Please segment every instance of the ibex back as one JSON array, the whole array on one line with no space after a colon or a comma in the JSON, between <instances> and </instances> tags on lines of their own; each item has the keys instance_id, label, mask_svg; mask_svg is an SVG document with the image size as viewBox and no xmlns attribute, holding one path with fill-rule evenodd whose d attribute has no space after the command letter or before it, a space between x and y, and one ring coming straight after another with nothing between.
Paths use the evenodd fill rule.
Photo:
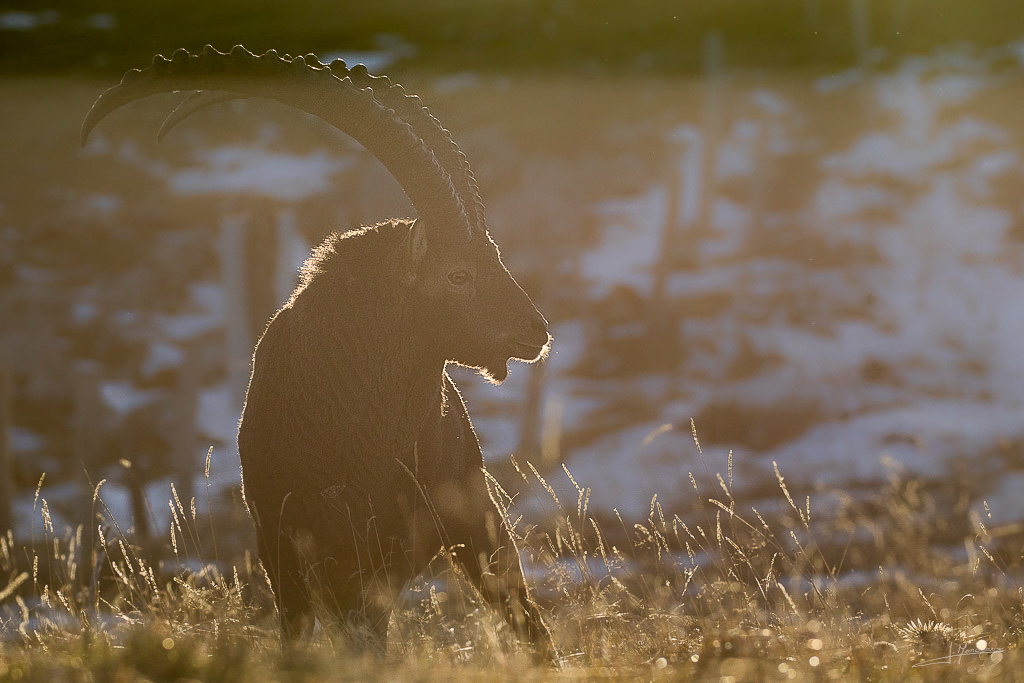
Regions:
<instances>
[{"instance_id":1,"label":"ibex back","mask_svg":"<svg viewBox=\"0 0 1024 683\"><path fill-rule=\"evenodd\" d=\"M226 55L209 47L197 56L180 50L169 60L158 55L144 71L132 71L96 101L83 126L83 140L99 120L124 103L158 92L198 89L170 116L161 133L202 106L237 97L269 97L315 115L355 138L384 164L403 187L419 215L327 237L304 266L300 285L271 321L258 344L238 437L246 501L256 526L260 555L273 586L286 637L309 632L316 614L354 632L369 632L372 647L383 648L395 593L445 547L459 561L466 574L521 634L530 636L542 651L550 652L549 637L525 585L517 549L488 496L480 448L461 397L444 369L448 361L475 367L496 383L506 379L510 359L533 361L545 355L550 341L546 322L503 265L486 228L477 184L464 156L435 118L399 86L337 61L326 67L313 57L255 56L239 46Z\"/></svg>"}]
</instances>

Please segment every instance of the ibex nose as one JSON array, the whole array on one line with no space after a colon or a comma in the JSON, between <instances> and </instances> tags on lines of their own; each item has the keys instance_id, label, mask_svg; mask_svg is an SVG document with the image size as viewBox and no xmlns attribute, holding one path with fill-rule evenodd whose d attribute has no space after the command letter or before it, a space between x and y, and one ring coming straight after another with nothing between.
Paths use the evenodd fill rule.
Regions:
<instances>
[{"instance_id":1,"label":"ibex nose","mask_svg":"<svg viewBox=\"0 0 1024 683\"><path fill-rule=\"evenodd\" d=\"M548 326L547 322L541 314L538 313L530 318L527 328L527 333L530 343L534 344L541 347L547 344L549 339Z\"/></svg>"},{"instance_id":2,"label":"ibex nose","mask_svg":"<svg viewBox=\"0 0 1024 683\"><path fill-rule=\"evenodd\" d=\"M531 320L530 329L531 334L546 338L548 334L548 324L545 318L539 314Z\"/></svg>"}]
</instances>

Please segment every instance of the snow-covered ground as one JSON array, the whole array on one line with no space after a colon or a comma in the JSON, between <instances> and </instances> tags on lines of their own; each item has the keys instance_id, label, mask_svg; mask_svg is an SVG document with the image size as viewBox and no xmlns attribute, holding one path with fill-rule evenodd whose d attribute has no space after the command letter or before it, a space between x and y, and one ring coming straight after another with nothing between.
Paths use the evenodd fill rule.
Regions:
<instances>
[{"instance_id":1,"label":"snow-covered ground","mask_svg":"<svg viewBox=\"0 0 1024 683\"><path fill-rule=\"evenodd\" d=\"M987 118L986 99L1003 87L1004 77L988 73L987 62L950 52L908 60L890 73L857 73L845 79L822 79L817 88L823 98L859 83L866 97L861 126L841 148L817 153L817 173L806 203L787 213L755 215L755 207L709 193L711 223L699 229L691 226L698 159L687 160L701 135L686 129L690 142L683 148L678 239L688 240L700 256L696 267L675 272L669 279L670 296L683 300L717 297L722 303L714 313L680 321L680 366L665 377L624 376L599 383L569 373L585 351L576 320L558 320L545 397L563 406L582 400L594 412L640 402L650 406L647 417L624 429L618 425L565 456L576 479L594 488L594 504L614 505L631 515L645 514L653 494L668 502L692 491L688 473L724 472L728 451L734 450L737 492L774 480L774 461L792 486L867 484L883 480L894 465L915 476L944 479L962 471L994 479L1004 467L1024 467L1024 234L1024 204L1011 188L1023 180L1019 131ZM582 256L580 271L596 299L620 285L648 296L670 195L661 183L636 196L598 205L602 233L599 245ZM740 121L716 148L717 181L767 172L756 163L757 146L783 158L794 145L824 146L814 135L813 108L762 88L748 95L767 112L762 120ZM791 408L811 415L795 433L758 449L736 424L734 441L726 431L699 455L688 418L695 417L699 439L705 409L712 405L733 407L736 421L761 414L786 419ZM999 523L1020 516L1020 473L1004 474L997 488L984 496ZM515 437L477 418L494 454L515 450ZM820 267L799 245L820 243L833 258ZM739 374L731 369L743 353L770 361ZM792 254L758 252L764 244L795 244ZM563 410L563 434L579 429L572 410ZM470 397L482 390L497 398L501 389L471 387Z\"/></svg>"}]
</instances>

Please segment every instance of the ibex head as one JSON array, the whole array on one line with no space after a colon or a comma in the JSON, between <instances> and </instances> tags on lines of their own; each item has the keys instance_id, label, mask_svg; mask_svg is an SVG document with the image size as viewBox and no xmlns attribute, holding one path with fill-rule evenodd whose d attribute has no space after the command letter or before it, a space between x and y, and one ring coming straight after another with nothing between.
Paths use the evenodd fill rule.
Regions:
<instances>
[{"instance_id":1,"label":"ibex head","mask_svg":"<svg viewBox=\"0 0 1024 683\"><path fill-rule=\"evenodd\" d=\"M267 97L312 114L353 137L380 160L401 185L420 216L411 223L395 260L397 285L403 287L412 306L434 319L429 338L418 340L445 359L479 368L498 383L506 378L509 359L536 360L546 352L549 340L546 322L504 266L487 231L476 181L467 161L448 133L418 100L384 77L371 77L361 65L349 70L340 59L326 67L313 56L290 58L271 51L257 57L238 45L227 55L207 46L198 56L179 49L170 60L158 55L147 69L127 71L121 83L101 95L83 123L82 144L95 125L111 111L131 101L156 93L184 90L197 90L167 118L160 135L196 110L213 103L240 97Z\"/></svg>"},{"instance_id":2,"label":"ibex head","mask_svg":"<svg viewBox=\"0 0 1024 683\"><path fill-rule=\"evenodd\" d=\"M444 358L478 368L490 379L501 383L508 374L507 363L511 358L532 361L546 353L549 338L546 322L501 262L496 246L485 232L474 232L467 240L455 242L431 239L431 230L419 220L415 221L403 246L406 268L405 284L410 288L414 304L433 320L426 326L437 338L422 341L434 346Z\"/></svg>"}]
</instances>

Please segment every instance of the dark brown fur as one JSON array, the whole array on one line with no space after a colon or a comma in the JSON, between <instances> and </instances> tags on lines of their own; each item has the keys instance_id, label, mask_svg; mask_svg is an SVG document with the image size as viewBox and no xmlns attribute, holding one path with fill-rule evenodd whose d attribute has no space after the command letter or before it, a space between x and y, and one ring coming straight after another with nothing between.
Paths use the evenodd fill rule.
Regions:
<instances>
[{"instance_id":1,"label":"dark brown fur","mask_svg":"<svg viewBox=\"0 0 1024 683\"><path fill-rule=\"evenodd\" d=\"M548 339L543 319L501 265L496 249L486 236L469 244L416 244L409 221L397 221L326 239L306 266L303 281L288 303L272 319L255 352L253 374L238 435L246 499L257 525L260 553L276 593L285 635L296 635L310 628L316 606L345 626L363 623L382 646L396 590L421 572L442 547L451 548L469 577L519 631L550 647L545 630L525 592L518 555L486 492L480 448L462 399L445 371L446 360L457 360L480 367L500 380L523 339L538 353ZM472 267L474 292L468 297L447 278L453 269Z\"/></svg>"},{"instance_id":2,"label":"dark brown fur","mask_svg":"<svg viewBox=\"0 0 1024 683\"><path fill-rule=\"evenodd\" d=\"M300 287L272 320L258 345L238 438L247 503L257 527L261 558L273 584L286 636L308 632L315 613L344 625L366 624L376 647L382 646L396 591L444 547L451 550L469 577L521 633L528 633L549 653L549 638L523 584L518 554L487 495L480 449L463 403L444 368L449 360L477 368L492 381L502 382L511 358L533 361L546 353L549 339L546 322L503 265L487 232L477 185L467 161L441 124L399 86L337 61L325 67L312 55L294 58L269 51L258 57L239 45L224 54L209 46L196 55L178 49L169 60L158 54L146 69L132 70L97 99L82 125L82 143L100 120L123 104L160 92L196 90L167 120L162 132L206 105L239 97L269 97L316 116L362 143L398 180L420 216L416 221L397 220L326 239L307 264Z\"/></svg>"}]
</instances>

